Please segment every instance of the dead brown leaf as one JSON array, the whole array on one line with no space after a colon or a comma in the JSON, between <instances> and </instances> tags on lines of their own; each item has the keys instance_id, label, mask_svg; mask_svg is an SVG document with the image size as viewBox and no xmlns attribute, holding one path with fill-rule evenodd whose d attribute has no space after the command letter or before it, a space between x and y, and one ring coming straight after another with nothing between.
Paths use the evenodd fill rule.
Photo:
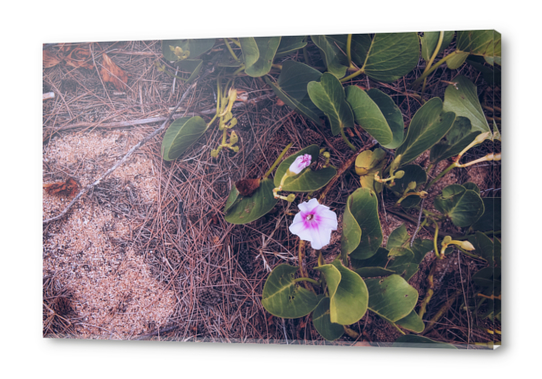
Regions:
<instances>
[{"instance_id":1,"label":"dead brown leaf","mask_svg":"<svg viewBox=\"0 0 542 379\"><path fill-rule=\"evenodd\" d=\"M91 59L91 54L90 50L86 48L77 47L70 51L68 55L64 58L66 65L76 68L80 68L93 69L92 63L90 63Z\"/></svg>"},{"instance_id":2,"label":"dead brown leaf","mask_svg":"<svg viewBox=\"0 0 542 379\"><path fill-rule=\"evenodd\" d=\"M56 54L49 50L44 49L43 52L43 67L45 68L49 68L53 67L61 62L61 60Z\"/></svg>"},{"instance_id":3,"label":"dead brown leaf","mask_svg":"<svg viewBox=\"0 0 542 379\"><path fill-rule=\"evenodd\" d=\"M243 179L236 182L235 186L240 194L245 197L249 197L253 195L253 194L260 186L260 179Z\"/></svg>"},{"instance_id":4,"label":"dead brown leaf","mask_svg":"<svg viewBox=\"0 0 542 379\"><path fill-rule=\"evenodd\" d=\"M120 91L124 89L126 85L128 78L125 72L116 65L107 55L108 54L102 53L103 61L103 66L100 72L103 80L106 82L112 83L115 88Z\"/></svg>"},{"instance_id":5,"label":"dead brown leaf","mask_svg":"<svg viewBox=\"0 0 542 379\"><path fill-rule=\"evenodd\" d=\"M78 183L72 178L68 178L65 182L59 182L44 184L43 187L49 195L65 196L72 197L76 195L79 189Z\"/></svg>"}]
</instances>

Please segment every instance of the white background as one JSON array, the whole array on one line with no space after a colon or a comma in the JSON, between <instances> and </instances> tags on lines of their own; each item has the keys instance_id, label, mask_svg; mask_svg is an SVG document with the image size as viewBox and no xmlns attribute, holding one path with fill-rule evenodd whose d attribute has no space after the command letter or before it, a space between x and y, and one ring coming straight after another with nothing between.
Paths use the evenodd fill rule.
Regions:
<instances>
[{"instance_id":1,"label":"white background","mask_svg":"<svg viewBox=\"0 0 542 379\"><path fill-rule=\"evenodd\" d=\"M539 360L536 348L540 337L540 287L536 285L541 274L540 221L539 213L541 132L540 113L541 62L538 11L534 2L520 1L477 2L473 1L381 1L377 7L368 1L295 2L291 1L215 1L173 2L44 1L13 3L2 7L0 57L0 152L1 156L0 343L0 372L8 378L117 377L127 378L196 376L201 377L312 377L352 375L356 377L445 378L503 378L531 371L536 376ZM165 343L147 342L42 340L41 269L41 121L42 43L206 37L456 30L495 29L502 33L503 65L503 232L504 295L503 346L496 351L445 351L398 349Z\"/></svg>"}]
</instances>

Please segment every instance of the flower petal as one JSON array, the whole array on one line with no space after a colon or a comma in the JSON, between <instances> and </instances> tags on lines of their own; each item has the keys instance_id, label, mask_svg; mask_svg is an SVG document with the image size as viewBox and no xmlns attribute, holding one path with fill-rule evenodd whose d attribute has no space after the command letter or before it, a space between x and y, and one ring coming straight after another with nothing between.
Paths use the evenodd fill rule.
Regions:
<instances>
[{"instance_id":1,"label":"flower petal","mask_svg":"<svg viewBox=\"0 0 542 379\"><path fill-rule=\"evenodd\" d=\"M313 210L319 206L323 206L319 204L317 199L313 198L314 199L310 199L308 202L304 202L299 204L298 207L303 213L308 214L312 212Z\"/></svg>"},{"instance_id":2,"label":"flower petal","mask_svg":"<svg viewBox=\"0 0 542 379\"><path fill-rule=\"evenodd\" d=\"M322 248L330 243L331 230L321 230L314 228L310 228L312 229L308 229L308 233L307 233L310 237L311 247L314 249L318 250Z\"/></svg>"}]
</instances>

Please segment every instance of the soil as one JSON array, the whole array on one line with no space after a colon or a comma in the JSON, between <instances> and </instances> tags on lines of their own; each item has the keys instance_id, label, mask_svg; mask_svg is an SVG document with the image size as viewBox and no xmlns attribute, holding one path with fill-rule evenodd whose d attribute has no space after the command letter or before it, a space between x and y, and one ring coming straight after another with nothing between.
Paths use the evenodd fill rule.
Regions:
<instances>
[{"instance_id":1,"label":"soil","mask_svg":"<svg viewBox=\"0 0 542 379\"><path fill-rule=\"evenodd\" d=\"M315 143L331 151L331 164L338 167L353 154L340 137L333 137L326 125L316 125L280 103L262 78L240 77L234 85L247 93L251 103L237 102L233 112L239 123L234 129L239 136L239 153L223 150L215 160L209 153L218 146L222 134L215 125L179 159L168 163L160 157L162 134L146 143L134 155L81 198L61 220L43 224L44 336L51 338L142 339L192 341L328 344L316 331L308 317L287 321L268 314L260 303L263 286L271 269L282 262L297 265L298 238L287 232L299 203L308 197L300 193L292 205L280 201L270 213L247 225L232 225L224 220L224 205L235 180L262 177L288 143L293 142L290 153ZM44 92L55 92L55 98L43 102L43 184L75 179L84 189L123 157L129 149L158 127L189 86L156 69L155 62L163 63L160 41L92 43L87 62L93 69L60 63L43 71ZM495 327L489 320L474 320L472 312L464 311L463 293L474 294L470 278L484 263L455 252L439 263L435 271L435 293L425 318L429 321L460 286L463 294L425 336L454 344L494 342L495 338L484 330ZM483 196L500 196L500 167L487 166L453 170L432 188L423 206L433 211L432 200L447 184L471 181L479 187ZM350 326L359 336L355 338L346 334L334 344L357 345L394 342L401 334L396 328L369 311L357 324ZM216 80L207 78L198 84L174 118L197 113L209 122L213 114ZM416 97L406 96L408 83L421 72L416 72L392 85L358 79L364 87L378 88L394 97L408 124L421 103ZM407 211L408 220L393 213L395 199L386 193L378 204L385 245L391 231L404 224L412 237L417 229L418 211ZM349 170L326 195L326 204L339 215L339 226L348 194L360 184ZM98 70L103 52L128 75L127 86L120 89L102 80ZM442 96L438 80L452 80L445 75L467 75L483 89L484 83L475 71L466 67L442 72L440 78L429 77L426 96ZM72 197L52 195L43 190L43 220L62 213ZM436 257L429 252L410 282L419 292L419 302L426 295L427 277ZM327 263L340 253L340 229L322 253ZM375 142L359 127L349 138L358 149ZM318 258L315 251L307 247L304 266L316 267ZM417 237L433 239L433 228L426 226L417 231ZM308 51L315 66L321 62L318 53ZM55 45L46 47L58 54L67 46ZM462 232L450 224L445 226L448 233ZM427 166L427 156L421 156L416 163ZM483 157L487 145L474 152ZM437 166L437 174L452 161ZM88 50L88 43L75 46Z\"/></svg>"}]
</instances>

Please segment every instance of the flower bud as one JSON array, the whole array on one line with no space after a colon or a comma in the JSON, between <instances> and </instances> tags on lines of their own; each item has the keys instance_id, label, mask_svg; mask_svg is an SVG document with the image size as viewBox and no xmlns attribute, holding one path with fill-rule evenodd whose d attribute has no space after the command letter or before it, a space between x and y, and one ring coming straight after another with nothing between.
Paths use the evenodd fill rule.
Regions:
<instances>
[{"instance_id":1,"label":"flower bud","mask_svg":"<svg viewBox=\"0 0 542 379\"><path fill-rule=\"evenodd\" d=\"M470 251L475 250L474 246L468 241L462 241L460 245L459 246L465 250Z\"/></svg>"},{"instance_id":2,"label":"flower bud","mask_svg":"<svg viewBox=\"0 0 542 379\"><path fill-rule=\"evenodd\" d=\"M238 135L234 132L236 131L232 131L232 132L230 136L230 144L233 145L238 142Z\"/></svg>"},{"instance_id":3,"label":"flower bud","mask_svg":"<svg viewBox=\"0 0 542 379\"><path fill-rule=\"evenodd\" d=\"M311 164L312 156L309 154L305 154L297 157L293 163L289 167L288 171L294 174L295 175L299 174L303 170Z\"/></svg>"},{"instance_id":4,"label":"flower bud","mask_svg":"<svg viewBox=\"0 0 542 379\"><path fill-rule=\"evenodd\" d=\"M400 179L404 177L405 172L402 170L398 171L397 171L394 176L395 176L395 179Z\"/></svg>"},{"instance_id":5,"label":"flower bud","mask_svg":"<svg viewBox=\"0 0 542 379\"><path fill-rule=\"evenodd\" d=\"M296 196L296 195L292 193L288 195L286 200L291 203L292 202L295 200Z\"/></svg>"},{"instance_id":6,"label":"flower bud","mask_svg":"<svg viewBox=\"0 0 542 379\"><path fill-rule=\"evenodd\" d=\"M416 182L414 181L412 181L408 183L407 189L412 190L414 190L416 187Z\"/></svg>"}]
</instances>

